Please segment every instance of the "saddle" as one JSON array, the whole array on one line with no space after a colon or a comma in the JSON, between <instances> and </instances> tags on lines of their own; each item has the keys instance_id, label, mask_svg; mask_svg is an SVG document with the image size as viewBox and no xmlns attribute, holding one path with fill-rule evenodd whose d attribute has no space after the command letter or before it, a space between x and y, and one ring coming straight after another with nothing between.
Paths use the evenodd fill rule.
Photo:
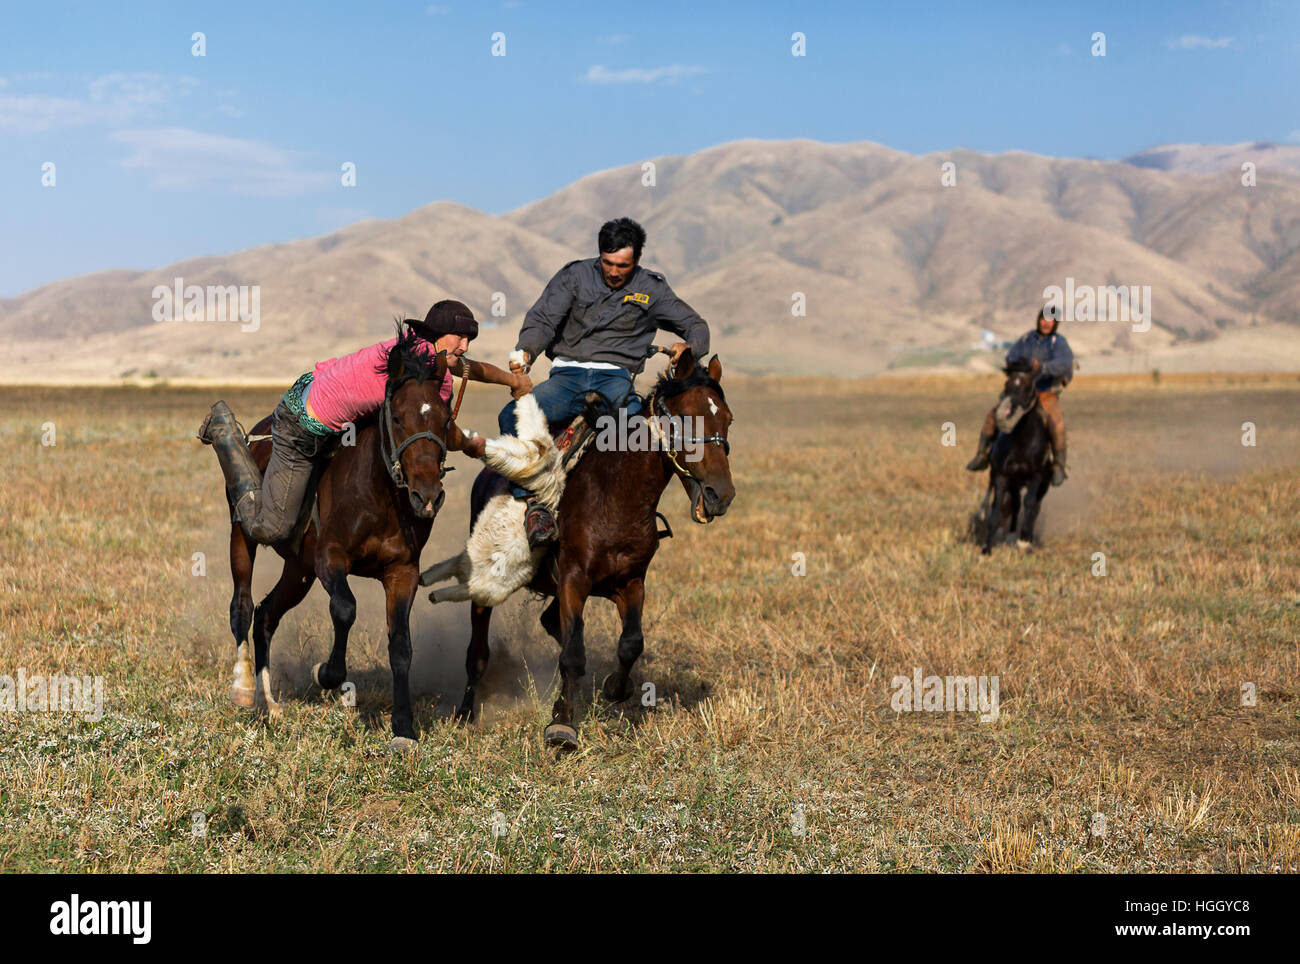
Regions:
<instances>
[{"instance_id":1,"label":"saddle","mask_svg":"<svg viewBox=\"0 0 1300 964\"><path fill-rule=\"evenodd\" d=\"M557 447L563 457L563 464L566 474L577 465L597 434L595 423L601 414L606 414L607 404L602 396L595 392L588 392L585 397L585 409L566 424L552 433Z\"/></svg>"}]
</instances>

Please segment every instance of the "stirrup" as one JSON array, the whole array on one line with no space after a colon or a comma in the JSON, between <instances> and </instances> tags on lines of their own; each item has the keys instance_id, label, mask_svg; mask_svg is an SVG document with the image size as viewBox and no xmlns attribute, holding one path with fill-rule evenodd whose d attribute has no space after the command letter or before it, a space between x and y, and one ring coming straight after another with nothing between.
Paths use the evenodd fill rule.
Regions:
<instances>
[{"instance_id":1,"label":"stirrup","mask_svg":"<svg viewBox=\"0 0 1300 964\"><path fill-rule=\"evenodd\" d=\"M533 501L525 513L525 527L530 547L537 548L553 540L556 534L556 522L553 514L545 507Z\"/></svg>"}]
</instances>

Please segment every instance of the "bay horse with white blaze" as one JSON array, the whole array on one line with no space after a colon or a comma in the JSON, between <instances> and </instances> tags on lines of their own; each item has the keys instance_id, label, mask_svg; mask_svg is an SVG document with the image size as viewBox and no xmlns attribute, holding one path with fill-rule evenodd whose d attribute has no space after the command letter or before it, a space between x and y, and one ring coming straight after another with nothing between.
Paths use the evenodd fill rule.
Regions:
<instances>
[{"instance_id":1,"label":"bay horse with white blaze","mask_svg":"<svg viewBox=\"0 0 1300 964\"><path fill-rule=\"evenodd\" d=\"M613 600L623 623L617 646L618 668L603 682L602 696L613 703L631 697L630 672L643 649L642 616L645 574L660 542L655 516L663 491L676 475L690 499L693 520L702 525L725 513L736 494L730 473L728 431L733 419L720 383L723 368L716 354L704 369L687 350L648 394L646 412L654 436L659 417L673 427L644 451L610 451L593 445L568 475L557 513L558 533L554 547L539 567L529 589L552 598L539 622L559 645L560 692L544 735L548 745L567 750L579 745L574 719L586 664L582 609L591 595ZM471 637L466 656L467 684L457 718L473 719L477 712L476 690L489 662L488 630L493 609L472 604ZM471 526L501 480L487 469L476 478L471 499ZM690 444L701 450L698 461L683 460L683 447ZM675 427L682 425L704 426L700 436L685 435Z\"/></svg>"},{"instance_id":2,"label":"bay horse with white blaze","mask_svg":"<svg viewBox=\"0 0 1300 964\"><path fill-rule=\"evenodd\" d=\"M238 647L231 696L238 705L264 708L273 719L281 712L271 690L269 643L283 615L302 601L318 578L328 593L335 640L328 660L313 667L313 679L324 689L335 689L345 681L347 638L356 617L356 601L347 581L350 575L381 580L386 594L390 666L393 676L392 749L409 750L415 739L409 685L411 654L409 615L419 581L419 558L445 494L442 481L448 451L462 450L465 440L440 392L447 363L444 353L432 358L417 348L418 337L407 331L388 352L385 402L377 412L356 424L355 445L339 445L319 474L316 496L317 514L305 528L299 545L292 539L273 548L284 560L284 569L274 588L254 610L250 586L257 544L246 537L237 521L231 525L230 558L235 587L230 609L230 626ZM257 467L264 472L271 453L271 442L264 437L250 446ZM269 432L269 416L254 427L253 436ZM250 665L247 645L252 628L255 667ZM303 511L310 512L311 487Z\"/></svg>"}]
</instances>

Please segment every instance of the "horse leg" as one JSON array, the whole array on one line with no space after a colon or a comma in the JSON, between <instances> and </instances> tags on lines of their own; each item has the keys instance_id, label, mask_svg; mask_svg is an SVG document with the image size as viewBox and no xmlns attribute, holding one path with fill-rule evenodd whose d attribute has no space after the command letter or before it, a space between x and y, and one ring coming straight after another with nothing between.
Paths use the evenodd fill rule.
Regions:
<instances>
[{"instance_id":1,"label":"horse leg","mask_svg":"<svg viewBox=\"0 0 1300 964\"><path fill-rule=\"evenodd\" d=\"M1018 481L1008 487L1009 501L1009 509L1007 531L1009 535L1018 531L1021 503L1020 485Z\"/></svg>"},{"instance_id":2,"label":"horse leg","mask_svg":"<svg viewBox=\"0 0 1300 964\"><path fill-rule=\"evenodd\" d=\"M310 589L315 577L312 571L298 558L285 559L284 568L276 584L254 611L253 620L253 631L256 668L256 675L259 682L258 693L270 718L275 719L280 716L280 706L272 694L269 664L269 649L270 641L283 615L302 601Z\"/></svg>"},{"instance_id":3,"label":"horse leg","mask_svg":"<svg viewBox=\"0 0 1300 964\"><path fill-rule=\"evenodd\" d=\"M986 530L984 544L981 551L982 555L989 555L997 535L1004 513L1008 507L1008 487L1005 477L998 475L993 480L993 496L986 521Z\"/></svg>"},{"instance_id":4,"label":"horse leg","mask_svg":"<svg viewBox=\"0 0 1300 964\"><path fill-rule=\"evenodd\" d=\"M466 668L467 682L462 701L456 713L455 717L458 722L471 722L477 718L476 688L486 671L490 657L490 649L488 641L488 631L492 613L492 607L481 607L475 604L471 609L471 638L466 654Z\"/></svg>"},{"instance_id":5,"label":"horse leg","mask_svg":"<svg viewBox=\"0 0 1300 964\"><path fill-rule=\"evenodd\" d=\"M582 613L589 590L585 576L580 572L569 572L561 580L557 592L562 645L559 663L561 678L560 694L554 705L552 723L545 729L545 740L548 745L567 750L577 749L578 735L573 723L580 692L581 679L585 674L585 654Z\"/></svg>"},{"instance_id":6,"label":"horse leg","mask_svg":"<svg viewBox=\"0 0 1300 964\"><path fill-rule=\"evenodd\" d=\"M539 620L541 626L555 641L559 645L563 646L559 614L559 604L558 597L553 597L550 603L542 613Z\"/></svg>"},{"instance_id":7,"label":"horse leg","mask_svg":"<svg viewBox=\"0 0 1300 964\"><path fill-rule=\"evenodd\" d=\"M410 694L409 673L412 655L409 621L410 611L419 582L419 574L416 565L400 565L387 570L382 578L386 593L389 641L388 651L393 681L392 741L389 748L395 751L413 750L416 740Z\"/></svg>"},{"instance_id":8,"label":"horse leg","mask_svg":"<svg viewBox=\"0 0 1300 964\"><path fill-rule=\"evenodd\" d=\"M1027 488L1024 505L1023 517L1020 524L1019 535L1020 544L1027 548L1035 543L1035 531L1036 523L1042 504L1042 500L1047 490L1050 486L1050 477L1032 484Z\"/></svg>"},{"instance_id":9,"label":"horse leg","mask_svg":"<svg viewBox=\"0 0 1300 964\"><path fill-rule=\"evenodd\" d=\"M328 661L316 665L313 669L313 675L318 685L327 690L338 688L346 680L346 652L349 633L356 616L356 600L347 582L348 566L346 557L340 554L326 556L322 582L330 598L329 609L334 631L334 641Z\"/></svg>"},{"instance_id":10,"label":"horse leg","mask_svg":"<svg viewBox=\"0 0 1300 964\"><path fill-rule=\"evenodd\" d=\"M606 678L602 690L604 697L611 702L622 702L630 698L633 692L629 677L633 667L643 650L643 638L641 620L644 597L644 582L641 577L629 580L613 597L622 620L622 629L617 648L619 665L616 671Z\"/></svg>"},{"instance_id":11,"label":"horse leg","mask_svg":"<svg viewBox=\"0 0 1300 964\"><path fill-rule=\"evenodd\" d=\"M230 605L230 625L237 647L230 697L235 704L251 710L255 703L255 678L248 640L254 608L251 587L253 569L257 545L243 534L242 528L236 522L231 529L229 552L234 589Z\"/></svg>"}]
</instances>

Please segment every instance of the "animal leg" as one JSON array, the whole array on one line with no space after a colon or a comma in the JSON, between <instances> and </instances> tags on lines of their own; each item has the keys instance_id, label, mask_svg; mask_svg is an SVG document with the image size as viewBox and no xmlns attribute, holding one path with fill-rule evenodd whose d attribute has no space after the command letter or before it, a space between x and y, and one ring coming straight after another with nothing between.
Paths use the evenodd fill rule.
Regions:
<instances>
[{"instance_id":1,"label":"animal leg","mask_svg":"<svg viewBox=\"0 0 1300 964\"><path fill-rule=\"evenodd\" d=\"M393 680L394 707L392 717L393 739L389 747L397 752L412 749L416 739L410 693L409 674L412 653L409 623L409 615L418 584L418 569L413 565L404 565L391 568L385 572L383 582L386 593L389 639L389 657Z\"/></svg>"},{"instance_id":2,"label":"animal leg","mask_svg":"<svg viewBox=\"0 0 1300 964\"><path fill-rule=\"evenodd\" d=\"M455 716L460 722L472 721L477 717L476 689L486 671L490 657L490 650L488 640L488 630L493 608L474 605L471 610L471 638L466 655L466 665L467 683L461 704Z\"/></svg>"},{"instance_id":3,"label":"animal leg","mask_svg":"<svg viewBox=\"0 0 1300 964\"><path fill-rule=\"evenodd\" d=\"M585 575L582 571L569 570L561 579L557 593L561 628L562 648L559 660L561 683L560 695L554 705L552 723L546 728L545 738L548 745L565 750L577 749L578 735L574 725L575 711L580 695L581 680L585 674L585 651L582 613L590 588Z\"/></svg>"},{"instance_id":4,"label":"animal leg","mask_svg":"<svg viewBox=\"0 0 1300 964\"><path fill-rule=\"evenodd\" d=\"M469 574L468 552L463 551L459 554L431 566L420 574L419 581L420 586L429 586L455 576L461 582L467 581Z\"/></svg>"},{"instance_id":5,"label":"animal leg","mask_svg":"<svg viewBox=\"0 0 1300 964\"><path fill-rule=\"evenodd\" d=\"M314 666L313 674L319 686L326 690L338 688L346 680L346 656L348 636L356 617L356 602L347 580L348 568L347 558L340 554L326 556L322 582L330 598L329 610L334 631L334 641L328 661Z\"/></svg>"},{"instance_id":6,"label":"animal leg","mask_svg":"<svg viewBox=\"0 0 1300 964\"><path fill-rule=\"evenodd\" d=\"M314 574L296 558L288 558L277 584L254 611L253 626L255 669L259 685L257 694L270 718L275 719L280 716L280 707L272 692L269 664L269 648L271 639L283 615L303 600L314 581Z\"/></svg>"},{"instance_id":7,"label":"animal leg","mask_svg":"<svg viewBox=\"0 0 1300 964\"><path fill-rule=\"evenodd\" d=\"M1020 543L1026 547L1036 544L1035 531L1037 519L1041 509L1043 497L1050 486L1050 478L1031 485L1026 492L1023 515L1020 526L1019 533Z\"/></svg>"},{"instance_id":8,"label":"animal leg","mask_svg":"<svg viewBox=\"0 0 1300 964\"><path fill-rule=\"evenodd\" d=\"M254 609L251 586L257 544L245 537L239 524L232 524L229 551L234 590L230 604L230 625L237 647L230 697L235 704L251 710L255 703L255 675L248 642Z\"/></svg>"},{"instance_id":9,"label":"animal leg","mask_svg":"<svg viewBox=\"0 0 1300 964\"><path fill-rule=\"evenodd\" d=\"M471 598L468 584L463 583L432 590L428 595L430 602L435 604L447 601L456 602L467 601Z\"/></svg>"},{"instance_id":10,"label":"animal leg","mask_svg":"<svg viewBox=\"0 0 1300 964\"><path fill-rule=\"evenodd\" d=\"M1004 478L997 475L994 479L994 490L986 521L986 530L984 544L981 551L982 555L989 555L1005 514L1010 510L1008 486Z\"/></svg>"},{"instance_id":11,"label":"animal leg","mask_svg":"<svg viewBox=\"0 0 1300 964\"><path fill-rule=\"evenodd\" d=\"M622 620L622 629L617 648L619 667L605 680L602 690L604 697L611 702L622 702L631 697L633 690L630 679L631 670L644 649L641 619L644 597L644 581L640 577L631 580L613 596Z\"/></svg>"}]
</instances>

